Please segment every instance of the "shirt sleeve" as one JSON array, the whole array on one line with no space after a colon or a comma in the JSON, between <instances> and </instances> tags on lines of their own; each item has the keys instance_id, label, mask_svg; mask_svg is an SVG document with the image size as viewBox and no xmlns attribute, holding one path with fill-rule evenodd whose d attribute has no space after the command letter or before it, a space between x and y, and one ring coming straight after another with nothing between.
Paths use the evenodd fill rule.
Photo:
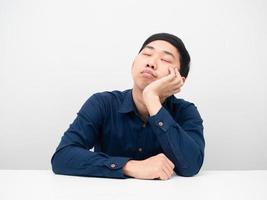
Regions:
<instances>
[{"instance_id":1,"label":"shirt sleeve","mask_svg":"<svg viewBox=\"0 0 267 200\"><path fill-rule=\"evenodd\" d=\"M90 151L94 146L99 139L100 138L101 128L105 115L105 108L103 104L97 95L98 94L93 94L85 103L77 114L77 117L69 127L62 137L60 143L52 157L51 161L52 167L53 172L57 174L71 175L84 176L103 177L114 178L128 178L128 176L124 175L122 170L123 166L127 163L130 158L124 157L113 157L101 152L94 152Z\"/></svg>"},{"instance_id":2,"label":"shirt sleeve","mask_svg":"<svg viewBox=\"0 0 267 200\"><path fill-rule=\"evenodd\" d=\"M198 111L196 107L193 103L190 103L178 113L179 117L176 119L162 106L156 115L149 117L148 120L163 150L165 155L173 162L175 166L174 170L178 175L185 176L192 176L198 173L203 163L204 157L204 151L205 143L203 133L203 122ZM178 124L178 118L180 119Z\"/></svg>"}]
</instances>

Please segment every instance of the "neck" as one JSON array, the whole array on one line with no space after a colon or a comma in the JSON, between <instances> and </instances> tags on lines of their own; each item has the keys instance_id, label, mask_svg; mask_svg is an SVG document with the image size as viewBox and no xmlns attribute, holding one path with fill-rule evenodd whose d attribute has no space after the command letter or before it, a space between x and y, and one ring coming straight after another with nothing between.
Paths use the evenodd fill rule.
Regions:
<instances>
[{"instance_id":1,"label":"neck","mask_svg":"<svg viewBox=\"0 0 267 200\"><path fill-rule=\"evenodd\" d=\"M143 91L138 88L139 87L134 86L132 90L132 93L133 99L138 111L141 116L141 117L145 122L145 120L149 115L149 113L144 102L143 97Z\"/></svg>"},{"instance_id":2,"label":"neck","mask_svg":"<svg viewBox=\"0 0 267 200\"><path fill-rule=\"evenodd\" d=\"M138 87L134 85L132 91L133 100L141 117L143 121L146 121L147 117L149 117L149 113L143 99L143 90L139 89ZM165 98L160 98L161 105L166 99L166 96Z\"/></svg>"}]
</instances>

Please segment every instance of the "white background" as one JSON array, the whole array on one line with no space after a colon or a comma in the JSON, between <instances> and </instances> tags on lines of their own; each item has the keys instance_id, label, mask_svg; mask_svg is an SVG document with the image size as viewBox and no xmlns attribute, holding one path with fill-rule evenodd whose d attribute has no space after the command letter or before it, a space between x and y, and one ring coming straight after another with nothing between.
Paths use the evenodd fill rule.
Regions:
<instances>
[{"instance_id":1,"label":"white background","mask_svg":"<svg viewBox=\"0 0 267 200\"><path fill-rule=\"evenodd\" d=\"M164 32L175 34L183 40L192 58L191 71L182 92L176 96L195 103L199 110L204 121L206 143L204 169L267 169L267 128L267 82L266 78L267 66L267 3L263 0L247 0L195 1L185 0L145 1L115 0L111 1L47 0L0 0L0 169L51 169L50 159L58 144L62 135L74 118L82 105L92 93L109 90L123 90L133 87L130 72L132 62L145 39L153 33Z\"/></svg>"}]
</instances>

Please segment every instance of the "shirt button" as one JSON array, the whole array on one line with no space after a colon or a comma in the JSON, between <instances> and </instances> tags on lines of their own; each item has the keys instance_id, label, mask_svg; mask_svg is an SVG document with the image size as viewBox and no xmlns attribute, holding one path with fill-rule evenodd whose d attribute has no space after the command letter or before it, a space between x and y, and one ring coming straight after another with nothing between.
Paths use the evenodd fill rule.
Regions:
<instances>
[{"instance_id":1,"label":"shirt button","mask_svg":"<svg viewBox=\"0 0 267 200\"><path fill-rule=\"evenodd\" d=\"M160 121L158 124L161 128L163 126L163 122Z\"/></svg>"},{"instance_id":2,"label":"shirt button","mask_svg":"<svg viewBox=\"0 0 267 200\"><path fill-rule=\"evenodd\" d=\"M111 166L111 168L115 168L117 166L113 163L109 166Z\"/></svg>"},{"instance_id":3,"label":"shirt button","mask_svg":"<svg viewBox=\"0 0 267 200\"><path fill-rule=\"evenodd\" d=\"M146 127L146 123L143 123L142 126L144 129Z\"/></svg>"},{"instance_id":4,"label":"shirt button","mask_svg":"<svg viewBox=\"0 0 267 200\"><path fill-rule=\"evenodd\" d=\"M138 151L141 152L142 152L143 149L142 148L138 148Z\"/></svg>"}]
</instances>

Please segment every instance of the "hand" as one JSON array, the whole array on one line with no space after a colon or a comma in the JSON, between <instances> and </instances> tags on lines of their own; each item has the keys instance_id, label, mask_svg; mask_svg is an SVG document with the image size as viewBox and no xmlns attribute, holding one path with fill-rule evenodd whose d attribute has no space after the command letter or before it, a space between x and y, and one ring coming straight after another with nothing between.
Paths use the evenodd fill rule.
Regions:
<instances>
[{"instance_id":1,"label":"hand","mask_svg":"<svg viewBox=\"0 0 267 200\"><path fill-rule=\"evenodd\" d=\"M144 160L139 161L137 160L129 160L123 168L124 174L135 178L142 179L156 179L167 180L171 177L174 172L173 170L175 166L174 165L163 153L157 155Z\"/></svg>"},{"instance_id":2,"label":"hand","mask_svg":"<svg viewBox=\"0 0 267 200\"><path fill-rule=\"evenodd\" d=\"M143 92L143 95L144 97L152 95L157 96L161 99L160 100L164 99L176 93L180 92L182 86L183 86L185 78L181 76L177 68L169 67L169 75L168 75L153 82L146 86Z\"/></svg>"}]
</instances>

